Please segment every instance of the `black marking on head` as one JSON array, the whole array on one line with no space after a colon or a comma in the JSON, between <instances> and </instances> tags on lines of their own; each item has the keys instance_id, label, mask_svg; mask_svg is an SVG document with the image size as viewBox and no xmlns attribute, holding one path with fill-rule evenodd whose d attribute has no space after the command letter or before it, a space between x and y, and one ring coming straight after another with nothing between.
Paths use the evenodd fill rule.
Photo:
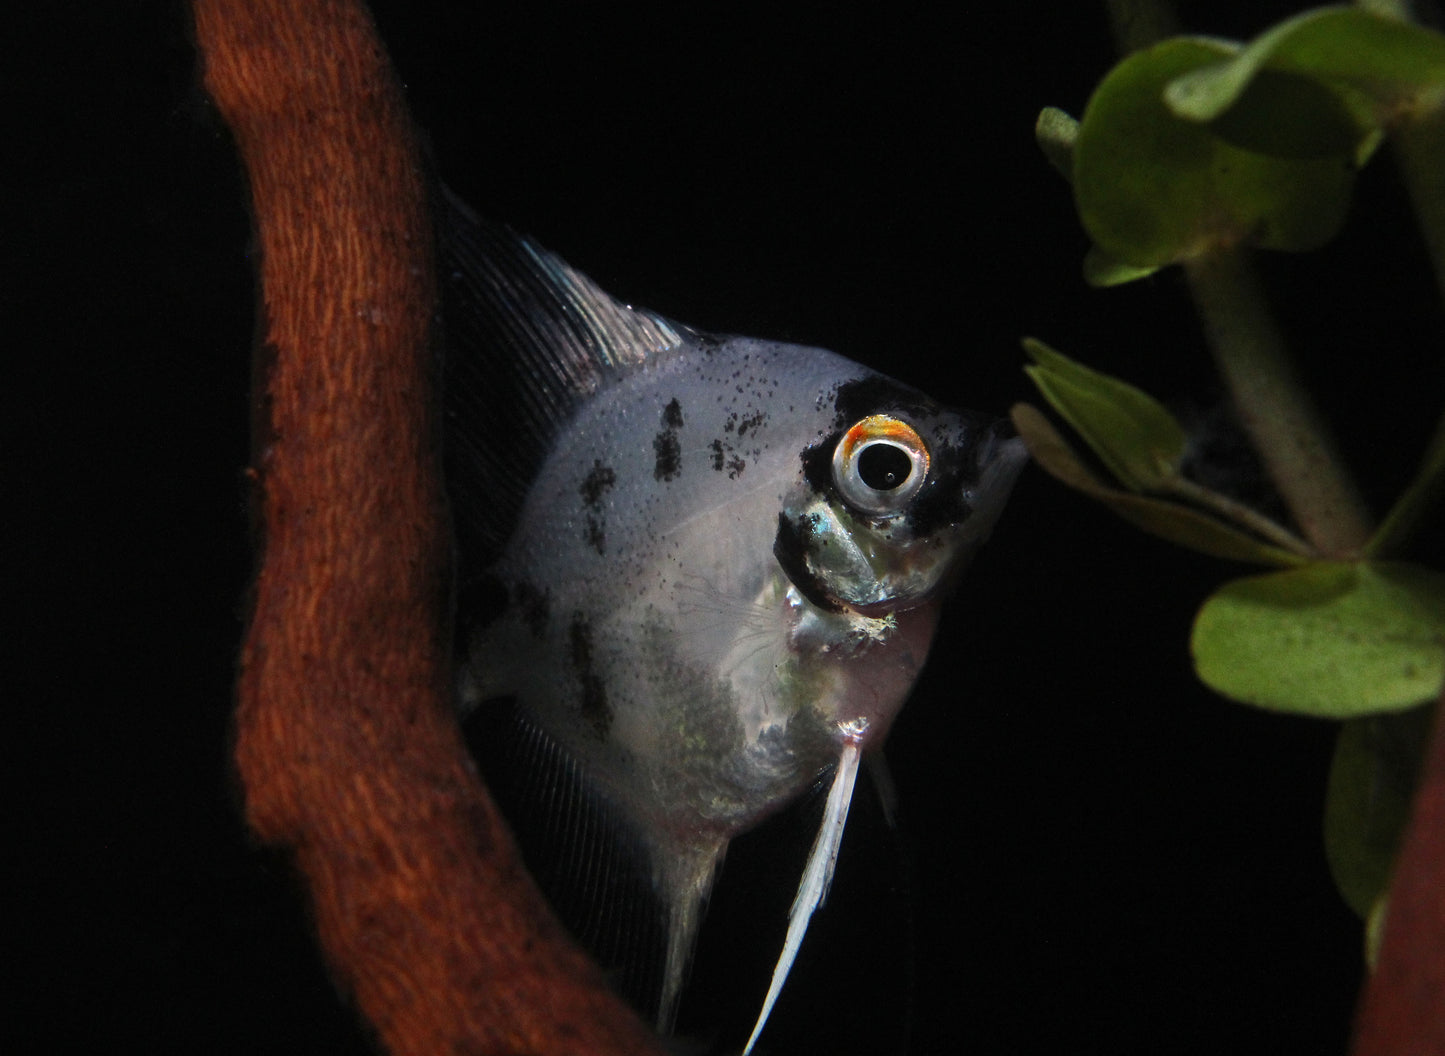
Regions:
<instances>
[{"instance_id":1,"label":"black marking on head","mask_svg":"<svg viewBox=\"0 0 1445 1056\"><path fill-rule=\"evenodd\" d=\"M597 509L605 493L616 483L616 473L611 467L603 465L600 460L594 460L594 465L582 483L579 489L585 505L592 509Z\"/></svg>"},{"instance_id":2,"label":"black marking on head","mask_svg":"<svg viewBox=\"0 0 1445 1056\"><path fill-rule=\"evenodd\" d=\"M678 399L674 398L665 406L662 417L662 423L666 429L678 429L684 425L683 417Z\"/></svg>"},{"instance_id":3,"label":"black marking on head","mask_svg":"<svg viewBox=\"0 0 1445 1056\"><path fill-rule=\"evenodd\" d=\"M512 601L517 606L519 616L535 637L541 638L545 633L550 617L550 598L547 592L526 581L515 583L512 589Z\"/></svg>"},{"instance_id":4,"label":"black marking on head","mask_svg":"<svg viewBox=\"0 0 1445 1056\"><path fill-rule=\"evenodd\" d=\"M569 628L570 659L581 686L581 715L601 740L607 738L614 715L607 700L604 684L594 669L594 652L590 625L581 612L574 612Z\"/></svg>"},{"instance_id":5,"label":"black marking on head","mask_svg":"<svg viewBox=\"0 0 1445 1056\"><path fill-rule=\"evenodd\" d=\"M933 456L930 477L910 504L907 517L910 528L917 538L962 523L972 515L973 507L965 496L965 490L977 484L982 477L998 440L1016 435L1008 419L992 419L986 416L964 413L961 417L962 430L941 431L929 441Z\"/></svg>"},{"instance_id":6,"label":"black marking on head","mask_svg":"<svg viewBox=\"0 0 1445 1056\"><path fill-rule=\"evenodd\" d=\"M973 509L970 503L964 498L962 484L958 474L952 473L928 480L910 503L907 512L907 524L916 538L921 538L941 529L960 524L971 516Z\"/></svg>"},{"instance_id":7,"label":"black marking on head","mask_svg":"<svg viewBox=\"0 0 1445 1056\"><path fill-rule=\"evenodd\" d=\"M937 412L937 407L921 392L881 375L873 374L841 384L837 389L834 398L837 426L844 429L872 414L902 412L917 418L925 418Z\"/></svg>"},{"instance_id":8,"label":"black marking on head","mask_svg":"<svg viewBox=\"0 0 1445 1056\"><path fill-rule=\"evenodd\" d=\"M780 513L778 531L775 538L774 555L791 582L807 600L826 611L842 612L846 607L830 594L808 565L809 548L815 536L816 515L807 516L796 522L790 521L785 513Z\"/></svg>"},{"instance_id":9,"label":"black marking on head","mask_svg":"<svg viewBox=\"0 0 1445 1056\"><path fill-rule=\"evenodd\" d=\"M817 494L831 496L837 492L832 480L832 463L834 452L843 435L841 430L829 434L803 450L801 457L803 476L810 488Z\"/></svg>"}]
</instances>

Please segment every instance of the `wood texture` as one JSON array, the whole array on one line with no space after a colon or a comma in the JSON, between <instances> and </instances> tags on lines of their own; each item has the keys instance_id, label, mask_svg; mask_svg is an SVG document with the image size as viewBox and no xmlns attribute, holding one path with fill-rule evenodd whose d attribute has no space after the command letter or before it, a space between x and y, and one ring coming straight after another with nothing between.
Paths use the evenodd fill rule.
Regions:
<instances>
[{"instance_id":1,"label":"wood texture","mask_svg":"<svg viewBox=\"0 0 1445 1056\"><path fill-rule=\"evenodd\" d=\"M250 182L263 304L254 465L262 550L238 687L236 755L248 822L262 840L290 847L310 889L319 940L336 975L391 1053L598 1054L660 1052L648 1030L606 990L598 972L566 939L521 866L513 843L466 756L450 703L447 615L449 538L439 471L428 330L434 311L430 224L414 136L394 77L364 6L347 0L196 0L194 16L206 87L232 130Z\"/></svg>"}]
</instances>

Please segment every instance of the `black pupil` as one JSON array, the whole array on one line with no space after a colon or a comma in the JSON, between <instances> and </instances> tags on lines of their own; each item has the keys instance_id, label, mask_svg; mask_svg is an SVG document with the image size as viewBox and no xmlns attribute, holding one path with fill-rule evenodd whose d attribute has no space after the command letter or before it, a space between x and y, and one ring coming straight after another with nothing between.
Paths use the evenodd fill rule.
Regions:
<instances>
[{"instance_id":1,"label":"black pupil","mask_svg":"<svg viewBox=\"0 0 1445 1056\"><path fill-rule=\"evenodd\" d=\"M912 461L900 447L886 443L876 443L867 447L859 454L857 462L858 474L863 483L874 490L883 491L895 489L905 482L912 471Z\"/></svg>"}]
</instances>

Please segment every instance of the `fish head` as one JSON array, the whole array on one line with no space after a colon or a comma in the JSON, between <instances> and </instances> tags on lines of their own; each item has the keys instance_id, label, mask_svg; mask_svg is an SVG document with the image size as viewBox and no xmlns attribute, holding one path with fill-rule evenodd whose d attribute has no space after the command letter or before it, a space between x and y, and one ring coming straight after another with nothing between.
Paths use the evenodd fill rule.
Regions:
<instances>
[{"instance_id":1,"label":"fish head","mask_svg":"<svg viewBox=\"0 0 1445 1056\"><path fill-rule=\"evenodd\" d=\"M830 612L877 618L917 608L944 595L976 549L987 539L1028 456L1007 420L942 408L918 392L877 375L839 387L835 427L802 451L799 479L784 498L773 553L794 587L813 605Z\"/></svg>"}]
</instances>

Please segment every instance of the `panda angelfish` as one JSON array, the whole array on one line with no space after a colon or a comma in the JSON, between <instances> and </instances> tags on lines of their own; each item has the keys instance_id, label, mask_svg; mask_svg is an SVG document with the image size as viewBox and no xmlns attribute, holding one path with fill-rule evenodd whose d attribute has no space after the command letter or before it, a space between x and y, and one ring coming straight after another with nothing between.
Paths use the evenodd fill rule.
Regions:
<instances>
[{"instance_id":1,"label":"panda angelfish","mask_svg":"<svg viewBox=\"0 0 1445 1056\"><path fill-rule=\"evenodd\" d=\"M448 483L458 534L459 704L469 725L483 725L483 773L508 806L531 867L570 928L644 1014L669 1031L713 879L730 841L832 774L823 820L798 887L783 948L748 1050L759 1035L832 875L861 758L882 745L927 656L943 597L995 523L1027 456L1006 421L942 407L918 391L828 351L759 339L708 334L616 301L557 257L447 198L442 224Z\"/></svg>"}]
</instances>

